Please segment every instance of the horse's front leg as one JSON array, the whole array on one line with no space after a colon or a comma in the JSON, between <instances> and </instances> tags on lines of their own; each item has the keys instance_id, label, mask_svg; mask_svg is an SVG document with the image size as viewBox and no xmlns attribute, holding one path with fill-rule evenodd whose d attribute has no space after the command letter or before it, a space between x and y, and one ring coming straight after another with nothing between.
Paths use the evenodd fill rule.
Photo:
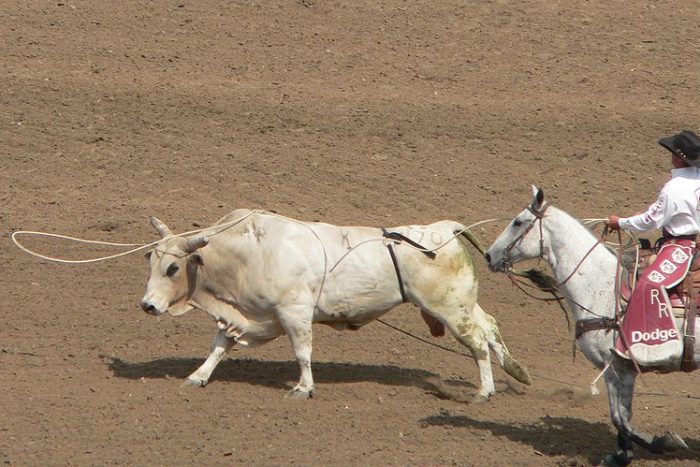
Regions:
<instances>
[{"instance_id":1,"label":"horse's front leg","mask_svg":"<svg viewBox=\"0 0 700 467\"><path fill-rule=\"evenodd\" d=\"M655 453L661 453L682 448L687 449L687 445L678 434L669 432L661 436L652 436L633 427L631 422L634 391L636 375L636 370L631 362L614 357L613 364L606 372L605 379L612 421L618 432L618 450L613 454L607 456L603 461L603 465L627 465L633 460L633 442Z\"/></svg>"},{"instance_id":2,"label":"horse's front leg","mask_svg":"<svg viewBox=\"0 0 700 467\"><path fill-rule=\"evenodd\" d=\"M226 329L221 329L217 334L212 345L210 354L203 364L184 381L183 386L206 386L213 371L228 350L234 346L236 342L235 338L227 336Z\"/></svg>"}]
</instances>

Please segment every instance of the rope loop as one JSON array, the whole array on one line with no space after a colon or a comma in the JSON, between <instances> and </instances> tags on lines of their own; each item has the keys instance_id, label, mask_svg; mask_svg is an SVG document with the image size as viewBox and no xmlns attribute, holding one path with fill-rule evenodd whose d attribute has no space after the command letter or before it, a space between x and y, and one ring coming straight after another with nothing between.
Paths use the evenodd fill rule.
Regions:
<instances>
[{"instance_id":1,"label":"rope loop","mask_svg":"<svg viewBox=\"0 0 700 467\"><path fill-rule=\"evenodd\" d=\"M49 261L64 264L83 264L94 263L114 259L153 247L160 243L162 239L152 242L143 244L135 243L119 243L85 239L59 234L36 231L17 231L12 233L11 239L16 246L23 251L33 256ZM18 239L22 236L29 236L55 238L86 244L119 247L135 247L123 252L111 255L88 259L80 260L70 260L41 254L26 247ZM224 231L241 222L254 213L264 212L260 210L253 210L241 218L221 224L172 235L175 237L181 237L212 230L219 229L209 235L211 236L217 235Z\"/></svg>"}]
</instances>

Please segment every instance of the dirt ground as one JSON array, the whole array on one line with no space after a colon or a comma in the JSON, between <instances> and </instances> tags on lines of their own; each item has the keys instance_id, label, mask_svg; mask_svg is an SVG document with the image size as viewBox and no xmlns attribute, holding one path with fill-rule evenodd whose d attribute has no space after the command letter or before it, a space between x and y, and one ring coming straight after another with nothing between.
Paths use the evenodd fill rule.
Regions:
<instances>
[{"instance_id":1,"label":"dirt ground","mask_svg":"<svg viewBox=\"0 0 700 467\"><path fill-rule=\"evenodd\" d=\"M139 310L149 267L141 254L85 265L56 264L27 255L10 243L13 230L36 230L110 242L147 243L158 237L146 220L154 214L179 232L210 224L237 207L261 208L304 220L382 226L422 223L448 218L468 224L491 218L512 217L530 200L530 184L541 185L554 204L583 219L633 213L648 206L667 177L670 161L655 140L683 129L700 130L698 8L694 0L564 2L491 0L457 2L280 0L257 2L237 0L6 2L0 13L0 132L0 218L2 315L0 333L0 462L11 465L583 465L595 463L615 447L605 396L593 397L587 387L598 373L580 353L572 360L572 332L558 307L528 298L479 260L481 305L497 318L512 354L531 369L533 386L522 386L496 367L498 394L485 404L467 404L478 381L473 360L425 344L375 322L356 332L338 332L323 326L314 327L315 398L301 403L282 398L299 374L286 337L256 349L235 352L219 366L207 388L181 389L179 383L205 359L216 325L203 312L157 319ZM691 450L659 456L637 449L638 465L697 465L700 459L698 374L646 375L635 401L635 424L654 434L671 429L683 435ZM454 339L432 340L415 307L403 304L384 317L389 324L459 351ZM61 258L84 258L123 251L34 238L30 247ZM485 243L492 241L503 223L477 230Z\"/></svg>"}]
</instances>

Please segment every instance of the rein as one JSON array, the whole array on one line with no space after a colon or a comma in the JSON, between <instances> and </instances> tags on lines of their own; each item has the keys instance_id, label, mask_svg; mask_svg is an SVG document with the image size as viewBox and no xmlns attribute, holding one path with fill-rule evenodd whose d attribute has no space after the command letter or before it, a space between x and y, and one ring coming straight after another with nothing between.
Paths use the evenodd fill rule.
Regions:
<instances>
[{"instance_id":1,"label":"rein","mask_svg":"<svg viewBox=\"0 0 700 467\"><path fill-rule=\"evenodd\" d=\"M607 228L603 231L603 236L592 245L570 273L560 283L538 284L531 274L513 271L510 255L511 251L520 244L532 229L538 224L540 235L539 243L540 251L538 258L545 259L546 249L544 243L544 235L543 222L546 210L551 206L545 203L540 209L535 209L531 206L527 206L527 210L533 214L534 218L518 237L511 242L504 250L506 273L512 283L528 296L534 299L547 302L556 301L564 313L570 328L569 316L561 301L565 299L587 312L597 317L595 318L578 320L575 324L575 339L580 338L583 333L593 330L603 330L608 331L618 329L619 313L619 298L616 298L616 316L612 318L605 317L584 306L571 298L561 289L575 274L597 246L603 243L607 235ZM546 298L538 297L525 290L525 285L551 293L554 298ZM618 287L620 271L620 259L618 254L618 270L616 274L616 295L619 295ZM538 285L533 286L514 276L524 277Z\"/></svg>"},{"instance_id":2,"label":"rein","mask_svg":"<svg viewBox=\"0 0 700 467\"><path fill-rule=\"evenodd\" d=\"M597 240L595 244L590 248L580 261L569 275L561 282L556 287L560 287L566 284L576 272L583 263L597 246L603 242L602 238L601 240Z\"/></svg>"},{"instance_id":3,"label":"rein","mask_svg":"<svg viewBox=\"0 0 700 467\"><path fill-rule=\"evenodd\" d=\"M526 209L536 217L519 236L504 249L505 263L509 268L513 265L510 259L510 251L521 243L537 222L539 224L540 240L539 239L540 251L539 258L545 259L545 253L543 229L543 220L545 217L545 212L550 205L545 203L540 210L536 210L529 205ZM558 284L552 287L558 289L569 281L578 270L583 263L597 246L602 243L607 234L607 230L603 235L603 239L597 240L591 248L586 253L566 278Z\"/></svg>"}]
</instances>

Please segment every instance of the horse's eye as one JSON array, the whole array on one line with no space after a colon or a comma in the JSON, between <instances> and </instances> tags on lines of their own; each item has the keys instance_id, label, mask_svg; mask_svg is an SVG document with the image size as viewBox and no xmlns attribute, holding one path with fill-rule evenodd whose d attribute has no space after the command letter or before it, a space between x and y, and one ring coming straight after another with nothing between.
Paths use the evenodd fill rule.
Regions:
<instances>
[{"instance_id":1,"label":"horse's eye","mask_svg":"<svg viewBox=\"0 0 700 467\"><path fill-rule=\"evenodd\" d=\"M519 227L524 223L521 220L517 219L516 218L513 222L513 227Z\"/></svg>"},{"instance_id":2,"label":"horse's eye","mask_svg":"<svg viewBox=\"0 0 700 467\"><path fill-rule=\"evenodd\" d=\"M172 278L179 270L179 267L175 264L173 263L167 268L166 273L167 276Z\"/></svg>"}]
</instances>

